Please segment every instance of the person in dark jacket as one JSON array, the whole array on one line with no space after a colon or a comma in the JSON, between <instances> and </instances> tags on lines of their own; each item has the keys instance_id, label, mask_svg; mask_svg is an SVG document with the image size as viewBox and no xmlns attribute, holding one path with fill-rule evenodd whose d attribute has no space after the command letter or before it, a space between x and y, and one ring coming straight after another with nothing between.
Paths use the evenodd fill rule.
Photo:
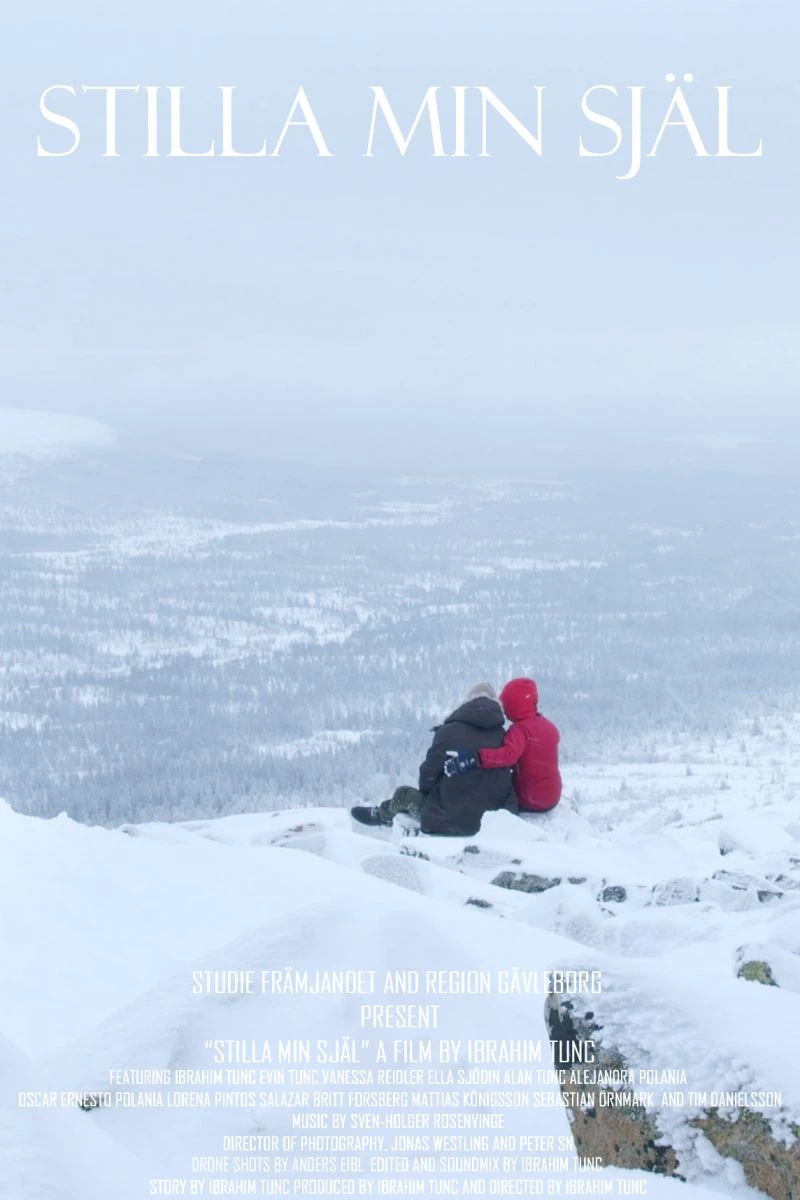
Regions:
<instances>
[{"instance_id":1,"label":"person in dark jacket","mask_svg":"<svg viewBox=\"0 0 800 1200\"><path fill-rule=\"evenodd\" d=\"M434 738L419 772L418 787L400 786L391 798L375 808L357 807L350 811L354 819L366 825L390 825L397 813L407 813L418 818L423 833L457 836L471 836L478 832L483 814L488 811L508 808L517 812L510 770L478 771L449 778L444 771L449 752L462 748L478 751L503 746L505 718L491 684L481 683L471 689L463 703L434 730Z\"/></svg>"},{"instance_id":2,"label":"person in dark jacket","mask_svg":"<svg viewBox=\"0 0 800 1200\"><path fill-rule=\"evenodd\" d=\"M500 693L500 702L511 723L501 748L484 748L476 752L473 747L465 747L448 756L445 774L454 776L480 768L491 770L513 768L513 784L520 812L546 812L558 805L562 792L562 782L559 767L559 749L560 735L556 726L538 711L539 696L536 682L529 678L521 677L509 681Z\"/></svg>"}]
</instances>

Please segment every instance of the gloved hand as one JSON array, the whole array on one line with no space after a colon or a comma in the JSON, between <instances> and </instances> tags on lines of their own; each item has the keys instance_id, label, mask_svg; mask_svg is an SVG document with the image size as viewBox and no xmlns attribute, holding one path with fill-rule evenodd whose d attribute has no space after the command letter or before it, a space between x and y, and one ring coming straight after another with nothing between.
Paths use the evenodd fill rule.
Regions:
<instances>
[{"instance_id":1,"label":"gloved hand","mask_svg":"<svg viewBox=\"0 0 800 1200\"><path fill-rule=\"evenodd\" d=\"M449 750L447 754L443 770L445 775L450 778L470 772L479 766L478 757L474 751L466 750Z\"/></svg>"}]
</instances>

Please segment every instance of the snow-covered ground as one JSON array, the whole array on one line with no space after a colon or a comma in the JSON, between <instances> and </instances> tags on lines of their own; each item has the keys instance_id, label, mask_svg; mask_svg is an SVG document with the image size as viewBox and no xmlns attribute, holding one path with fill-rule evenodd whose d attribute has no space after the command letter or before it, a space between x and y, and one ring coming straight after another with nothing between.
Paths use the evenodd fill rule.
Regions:
<instances>
[{"instance_id":1,"label":"snow-covered ground","mask_svg":"<svg viewBox=\"0 0 800 1200\"><path fill-rule=\"evenodd\" d=\"M264 1039L352 1041L372 1071L377 1040L446 1038L462 1042L457 1065L467 1068L469 1039L533 1040L548 1048L544 992L387 998L442 1006L436 1032L363 1029L360 995L192 994L193 971L373 970L377 973L452 969L489 972L575 970L602 971L603 992L588 998L603 1027L602 1037L636 1070L687 1071L682 1107L659 1110L659 1127L679 1155L685 1182L607 1167L595 1173L539 1170L541 1180L644 1181L650 1197L754 1196L738 1164L722 1158L688 1121L695 1111L688 1093L778 1093L760 1108L778 1139L789 1143L800 1112L800 1052L792 1035L800 1018L800 821L789 789L766 788L757 769L730 769L720 790L720 764L711 769L668 764L575 772L578 796L544 817L521 820L504 813L486 816L480 835L466 840L368 834L353 828L347 811L319 808L107 830L59 818L45 822L0 806L3 989L0 993L0 1195L17 1200L148 1196L151 1179L191 1180L207 1189L221 1176L192 1158L223 1154L224 1136L289 1136L294 1108L208 1108L18 1107L19 1092L113 1092L110 1070L212 1068L209 1041L262 1046ZM569 1122L555 1082L545 1076L538 1088L553 1106L504 1109L504 1135L551 1137L571 1145ZM737 974L743 962L768 962L776 987L748 981ZM394 1169L378 1165L370 1176L394 1177ZM373 1129L389 1151L394 1134ZM509 1177L506 1169L484 1172L487 1180ZM290 1182L309 1172L289 1169Z\"/></svg>"},{"instance_id":2,"label":"snow-covered ground","mask_svg":"<svg viewBox=\"0 0 800 1200\"><path fill-rule=\"evenodd\" d=\"M72 415L0 407L0 458L7 455L21 456L41 460L52 460L84 450L108 449L115 444L115 436L107 426L89 419Z\"/></svg>"}]
</instances>

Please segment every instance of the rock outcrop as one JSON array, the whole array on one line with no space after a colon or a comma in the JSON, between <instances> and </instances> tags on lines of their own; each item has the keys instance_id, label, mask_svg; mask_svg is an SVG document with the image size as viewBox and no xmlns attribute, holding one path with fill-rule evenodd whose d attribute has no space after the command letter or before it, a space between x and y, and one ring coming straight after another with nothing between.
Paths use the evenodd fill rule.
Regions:
<instances>
[{"instance_id":1,"label":"rock outcrop","mask_svg":"<svg viewBox=\"0 0 800 1200\"><path fill-rule=\"evenodd\" d=\"M742 963L737 972L738 977L751 982L757 982L761 984L774 987L778 986L776 982L769 964L765 961L755 960L751 960Z\"/></svg>"},{"instance_id":2,"label":"rock outcrop","mask_svg":"<svg viewBox=\"0 0 800 1200\"><path fill-rule=\"evenodd\" d=\"M800 1193L800 1128L796 1127L793 1132L796 1139L791 1146L775 1140L767 1120L759 1113L744 1109L735 1121L724 1117L715 1109L711 1109L702 1116L691 1121L692 1126L701 1130L721 1155L735 1159L741 1164L748 1184L775 1200L796 1200Z\"/></svg>"},{"instance_id":3,"label":"rock outcrop","mask_svg":"<svg viewBox=\"0 0 800 1200\"><path fill-rule=\"evenodd\" d=\"M522 872L502 871L492 882L495 886L527 893L540 893L560 885L562 881L560 878L550 878L536 874L530 874Z\"/></svg>"},{"instance_id":4,"label":"rock outcrop","mask_svg":"<svg viewBox=\"0 0 800 1200\"><path fill-rule=\"evenodd\" d=\"M562 1087L578 1152L581 1156L601 1158L604 1164L684 1178L680 1157L659 1125L659 1112L635 1101L635 1093L631 1093L631 1103L608 1103L602 1092L617 1091L619 1100L625 1087L614 1084L576 1084L565 1082ZM800 1126L792 1126L787 1140L780 1140L763 1114L744 1107L731 1116L712 1106L698 1114L687 1115L687 1125L703 1134L719 1154L740 1163L747 1183L773 1200L800 1200ZM567 1082L570 1076L570 1063L580 1077L582 1064L573 1057L575 1048L590 1042L594 1048L593 1068L610 1076L627 1072L630 1067L616 1047L603 1044L601 1022L592 1009L590 999L550 994L546 1006L546 1017L558 1064L566 1069ZM750 961L741 967L742 977L775 986L768 964ZM584 1103L575 1102L579 1095Z\"/></svg>"},{"instance_id":5,"label":"rock outcrop","mask_svg":"<svg viewBox=\"0 0 800 1200\"><path fill-rule=\"evenodd\" d=\"M607 1106L602 1095L613 1089L599 1084L569 1083L561 1087L569 1111L573 1135L580 1156L602 1159L603 1164L653 1172L670 1176L679 1176L677 1155L670 1146L664 1144L655 1116L639 1103ZM594 1012L588 1011L579 1015L575 1000L550 994L546 1014L551 1039L555 1044L556 1059L566 1070L568 1080L573 1066L580 1077L580 1064L573 1054L575 1046L591 1042L594 1046L593 1070L613 1075L626 1070L626 1065L616 1049L604 1046L598 1035L601 1028L594 1020ZM575 1098L591 1096L592 1103L577 1103Z\"/></svg>"}]
</instances>

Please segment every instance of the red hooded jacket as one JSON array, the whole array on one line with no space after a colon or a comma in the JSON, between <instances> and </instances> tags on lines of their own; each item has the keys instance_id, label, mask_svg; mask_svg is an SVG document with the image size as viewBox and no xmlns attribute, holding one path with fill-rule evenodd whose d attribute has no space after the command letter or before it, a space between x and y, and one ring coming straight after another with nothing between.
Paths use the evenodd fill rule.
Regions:
<instances>
[{"instance_id":1,"label":"red hooded jacket","mask_svg":"<svg viewBox=\"0 0 800 1200\"><path fill-rule=\"evenodd\" d=\"M506 716L512 721L501 747L497 749L484 749L479 752L480 765L484 768L513 768L512 779L520 810L524 812L541 812L555 807L561 797L562 785L558 761L559 731L554 724L538 712L538 690L535 681L524 678L517 678L509 682L502 691L499 698Z\"/></svg>"}]
</instances>

